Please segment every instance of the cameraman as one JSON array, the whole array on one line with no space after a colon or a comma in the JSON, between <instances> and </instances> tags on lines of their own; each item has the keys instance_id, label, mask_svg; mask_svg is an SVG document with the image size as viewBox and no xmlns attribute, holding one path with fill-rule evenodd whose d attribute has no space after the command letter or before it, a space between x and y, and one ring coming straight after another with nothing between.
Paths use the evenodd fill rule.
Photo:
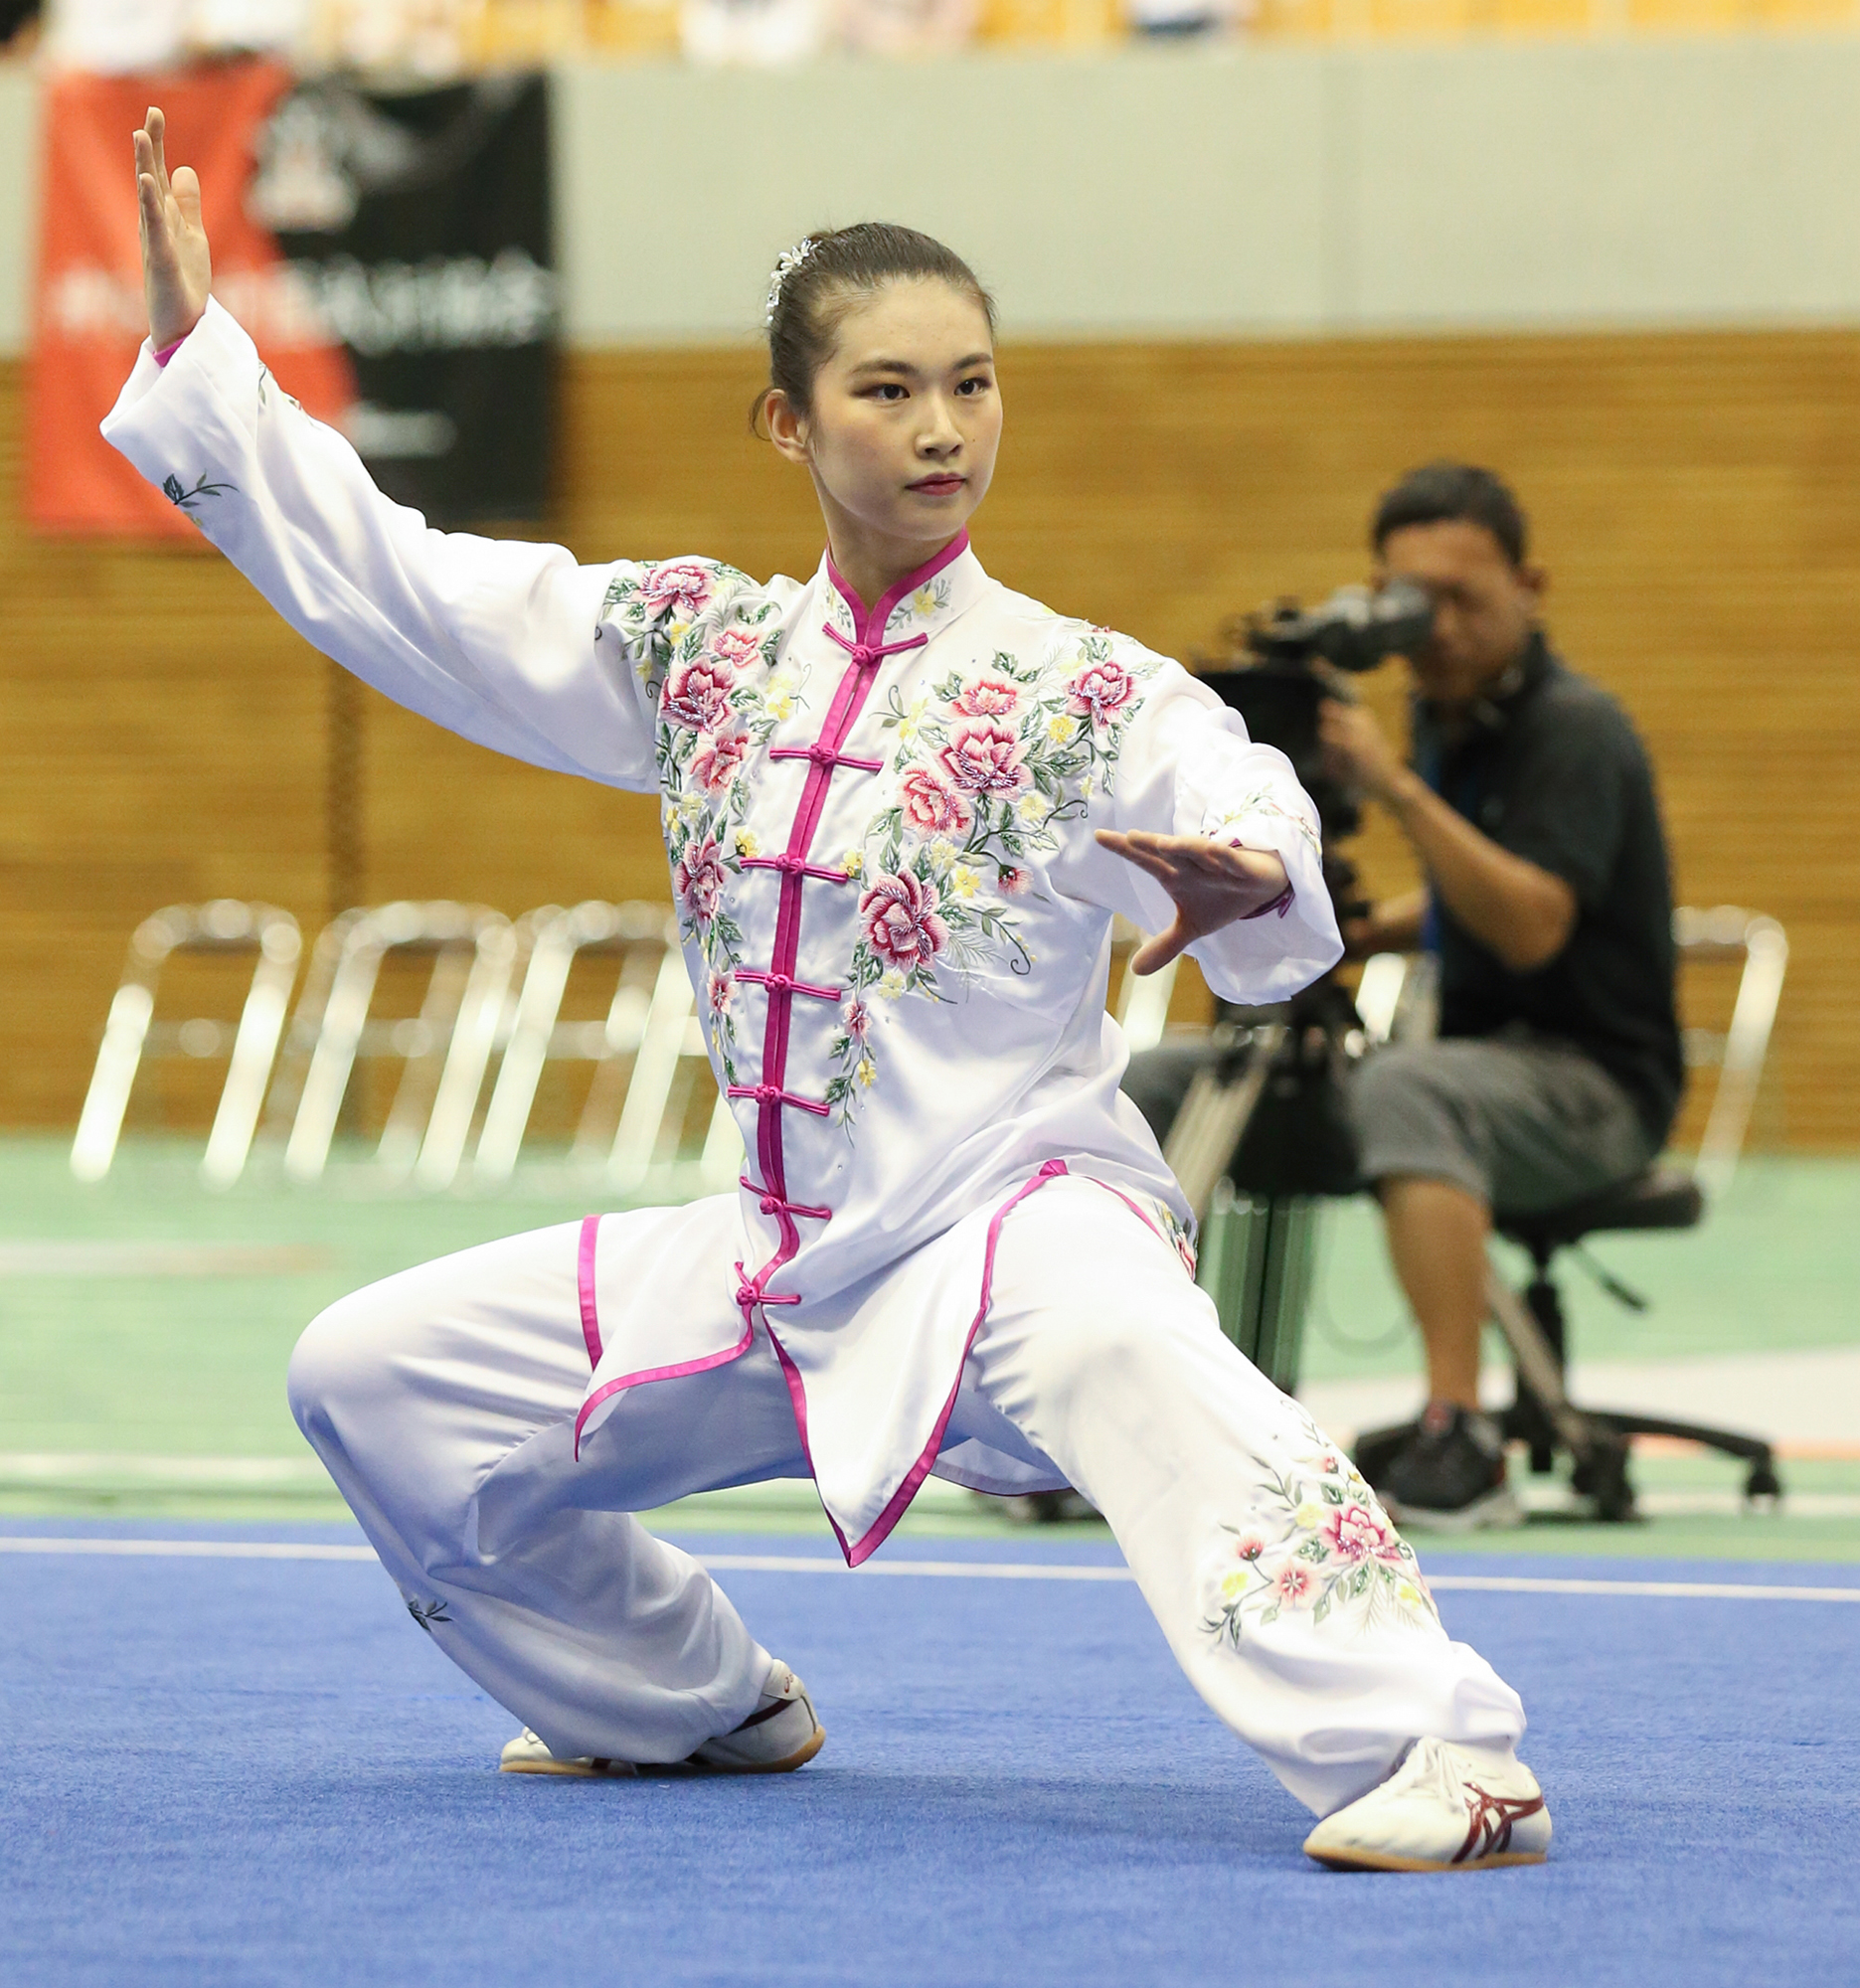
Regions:
<instances>
[{"instance_id":1,"label":"cameraman","mask_svg":"<svg viewBox=\"0 0 1860 1988\"><path fill-rule=\"evenodd\" d=\"M1439 461L1410 472L1380 502L1371 533L1381 580L1408 579L1425 588L1435 608L1431 638L1411 663L1415 684L1412 766L1364 707L1327 701L1319 726L1328 768L1392 814L1427 874L1423 890L1379 905L1343 928L1352 955L1426 947L1440 959L1439 1040L1384 1049L1360 1066L1350 1091L1361 1169L1381 1203L1390 1255L1426 1343L1430 1404L1381 1485L1397 1513L1463 1527L1518 1522L1498 1426L1477 1408L1486 1249L1494 1216L1531 1214L1594 1194L1639 1173L1661 1149L1682 1089L1668 863L1649 762L1626 717L1610 695L1566 668L1548 647L1539 619L1545 577L1528 559L1526 521L1511 491L1492 471Z\"/></svg>"}]
</instances>

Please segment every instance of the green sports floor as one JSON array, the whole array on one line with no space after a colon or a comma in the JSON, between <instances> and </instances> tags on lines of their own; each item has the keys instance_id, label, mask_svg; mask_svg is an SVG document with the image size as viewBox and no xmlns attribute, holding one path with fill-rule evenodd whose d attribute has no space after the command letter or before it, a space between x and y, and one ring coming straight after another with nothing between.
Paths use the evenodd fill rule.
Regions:
<instances>
[{"instance_id":1,"label":"green sports floor","mask_svg":"<svg viewBox=\"0 0 1860 1988\"><path fill-rule=\"evenodd\" d=\"M105 1183L85 1188L71 1178L62 1139L0 1140L0 1511L4 1514L248 1519L341 1517L342 1509L287 1416L281 1386L294 1335L323 1304L360 1284L455 1247L586 1214L601 1197L546 1167L496 1199L419 1197L385 1190L362 1163L334 1166L326 1185L307 1192L257 1180L223 1195L204 1192L192 1172L197 1149L158 1141L125 1146ZM1595 1404L1658 1408L1662 1376L1719 1391L1722 1419L1777 1439L1789 1497L1775 1514L1742 1510L1736 1465L1674 1449L1637 1453L1634 1474L1648 1516L1631 1526L1600 1527L1575 1518L1556 1482L1532 1485L1533 1523L1502 1541L1505 1551L1860 1562L1860 1160L1752 1158L1698 1233L1602 1242L1595 1253L1653 1302L1643 1315L1624 1310L1573 1265L1565 1274L1579 1380L1619 1378L1644 1392ZM1416 1352L1366 1204L1327 1208L1300 1384L1320 1409L1413 1386ZM825 1535L809 1485L780 1484L683 1502L665 1521L680 1528ZM999 1507L931 1482L901 1531L921 1537L1003 1535L1017 1529ZM1426 1543L1432 1557L1454 1550L1444 1538Z\"/></svg>"}]
</instances>

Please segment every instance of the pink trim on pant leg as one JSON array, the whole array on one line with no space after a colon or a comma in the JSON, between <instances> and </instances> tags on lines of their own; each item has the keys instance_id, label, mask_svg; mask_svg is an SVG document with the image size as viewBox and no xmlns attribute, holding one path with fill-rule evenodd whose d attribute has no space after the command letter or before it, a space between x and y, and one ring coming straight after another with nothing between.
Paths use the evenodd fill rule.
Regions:
<instances>
[{"instance_id":1,"label":"pink trim on pant leg","mask_svg":"<svg viewBox=\"0 0 1860 1988\"><path fill-rule=\"evenodd\" d=\"M598 1327L595 1282L595 1262L599 1217L591 1215L583 1220L578 1250L578 1286L581 1320L592 1371L597 1368L602 1354L602 1345Z\"/></svg>"}]
</instances>

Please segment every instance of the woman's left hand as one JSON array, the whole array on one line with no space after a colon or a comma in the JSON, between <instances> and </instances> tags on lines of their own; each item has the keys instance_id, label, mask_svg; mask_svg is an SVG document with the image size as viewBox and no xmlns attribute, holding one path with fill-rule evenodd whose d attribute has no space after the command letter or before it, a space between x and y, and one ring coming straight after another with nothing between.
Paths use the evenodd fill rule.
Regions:
<instances>
[{"instance_id":1,"label":"woman's left hand","mask_svg":"<svg viewBox=\"0 0 1860 1988\"><path fill-rule=\"evenodd\" d=\"M1272 905L1289 887L1283 861L1273 852L1240 848L1199 837L1098 830L1097 842L1143 870L1161 885L1177 907L1174 922L1166 932L1147 938L1129 960L1130 970L1140 975L1151 974L1174 959L1197 939Z\"/></svg>"}]
</instances>

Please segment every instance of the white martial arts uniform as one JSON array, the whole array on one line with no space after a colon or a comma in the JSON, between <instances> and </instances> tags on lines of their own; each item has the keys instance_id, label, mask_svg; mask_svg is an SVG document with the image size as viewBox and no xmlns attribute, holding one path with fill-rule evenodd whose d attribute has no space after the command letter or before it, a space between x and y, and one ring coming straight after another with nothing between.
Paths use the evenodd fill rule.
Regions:
<instances>
[{"instance_id":1,"label":"white martial arts uniform","mask_svg":"<svg viewBox=\"0 0 1860 1988\"><path fill-rule=\"evenodd\" d=\"M1174 663L1018 596L986 577L963 537L868 610L832 572L762 583L699 558L582 568L563 549L435 533L379 494L349 446L279 392L239 326L216 304L163 370L146 347L104 430L315 644L397 700L481 744L585 777L658 794L689 968L749 1158L740 1195L598 1219L474 1249L363 1290L314 1322L291 1364L292 1405L416 1613L453 1658L558 1751L675 1760L750 1711L770 1662L697 1564L623 1516L690 1492L778 1475L812 1476L849 1563L877 1550L930 1472L990 1491L1074 1484L1104 1513L1180 1661L1213 1707L1310 1807L1325 1811L1363 1791L1418 1735L1505 1745L1523 1730L1519 1701L1474 1652L1445 1638L1411 1554L1342 1455L1226 1342L1190 1273L1186 1207L1140 1117L1116 1090L1126 1052L1104 1008L1111 913L1158 930L1173 914L1158 885L1094 841L1098 827L1208 835L1279 854L1291 884L1277 906L1191 948L1220 994L1271 1002L1308 983L1340 954L1310 806L1285 761Z\"/></svg>"}]
</instances>

